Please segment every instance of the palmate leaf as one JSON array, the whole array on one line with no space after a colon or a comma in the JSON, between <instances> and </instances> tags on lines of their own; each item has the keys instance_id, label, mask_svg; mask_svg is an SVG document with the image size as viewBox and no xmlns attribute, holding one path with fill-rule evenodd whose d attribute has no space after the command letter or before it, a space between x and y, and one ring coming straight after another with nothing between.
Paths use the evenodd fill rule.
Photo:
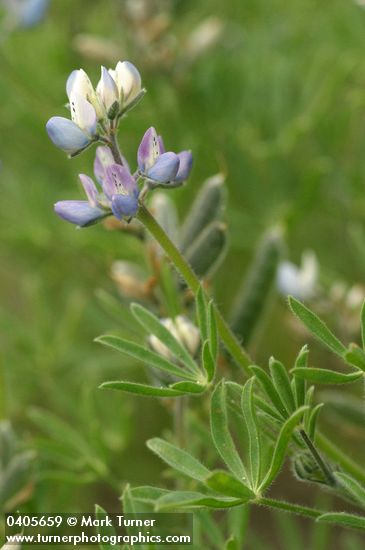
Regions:
<instances>
[{"instance_id":1,"label":"palmate leaf","mask_svg":"<svg viewBox=\"0 0 365 550\"><path fill-rule=\"evenodd\" d=\"M299 377L294 374L293 378L294 382L294 391L295 395L296 407L300 407L300 406L304 405L306 389L306 384L304 379ZM295 368L305 368L307 367L309 351L306 344L300 351L296 359L295 364Z\"/></svg>"},{"instance_id":2,"label":"palmate leaf","mask_svg":"<svg viewBox=\"0 0 365 550\"><path fill-rule=\"evenodd\" d=\"M97 526L96 529L97 533L101 536L106 536L110 537L116 535L115 529L111 526L105 525ZM95 515L97 520L103 520L107 517L107 513L103 508L98 505L95 505ZM110 544L104 543L100 543L99 546L100 550L115 550L115 544L114 546Z\"/></svg>"},{"instance_id":3,"label":"palmate leaf","mask_svg":"<svg viewBox=\"0 0 365 550\"><path fill-rule=\"evenodd\" d=\"M159 512L179 508L199 508L204 507L216 509L223 509L241 505L243 503L241 499L226 497L216 497L197 492L183 491L173 491L157 500L155 509Z\"/></svg>"},{"instance_id":4,"label":"palmate leaf","mask_svg":"<svg viewBox=\"0 0 365 550\"><path fill-rule=\"evenodd\" d=\"M281 423L282 422L282 418L280 414L269 404L261 397L258 395L254 395L254 402L258 409L263 412L277 422Z\"/></svg>"},{"instance_id":5,"label":"palmate leaf","mask_svg":"<svg viewBox=\"0 0 365 550\"><path fill-rule=\"evenodd\" d=\"M250 467L250 475L251 487L255 488L259 485L261 466L261 442L258 423L256 416L256 413L254 405L253 394L254 378L252 378L246 382L242 392L241 405L247 428L249 443L248 451Z\"/></svg>"},{"instance_id":6,"label":"palmate leaf","mask_svg":"<svg viewBox=\"0 0 365 550\"><path fill-rule=\"evenodd\" d=\"M104 462L102 462L94 449L87 440L83 439L78 431L52 413L38 408L32 408L28 414L30 418L37 426L51 437L62 444L64 448L70 449L72 456L76 453L81 457L82 456L86 464L101 475L105 475L106 469Z\"/></svg>"},{"instance_id":7,"label":"palmate leaf","mask_svg":"<svg viewBox=\"0 0 365 550\"><path fill-rule=\"evenodd\" d=\"M215 447L223 460L227 466L231 471L240 481L247 481L247 475L243 464L235 446L233 440L229 431L226 404L226 389L224 379L216 385L211 398L211 415L210 419L212 436Z\"/></svg>"},{"instance_id":8,"label":"palmate leaf","mask_svg":"<svg viewBox=\"0 0 365 550\"><path fill-rule=\"evenodd\" d=\"M138 486L140 487L130 488L130 493L133 498L133 500L149 504L155 504L156 500L169 493L170 491L161 488L150 486Z\"/></svg>"},{"instance_id":9,"label":"palmate leaf","mask_svg":"<svg viewBox=\"0 0 365 550\"><path fill-rule=\"evenodd\" d=\"M110 381L102 383L99 387L101 389L109 389L123 391L129 393L145 396L158 397L176 397L184 395L188 392L184 390L172 389L168 387L162 387L152 386L144 384L125 381Z\"/></svg>"},{"instance_id":10,"label":"palmate leaf","mask_svg":"<svg viewBox=\"0 0 365 550\"><path fill-rule=\"evenodd\" d=\"M319 414L321 410L324 405L324 403L319 403L311 410L308 416L308 419L306 427L309 437L313 442L315 438L316 426Z\"/></svg>"},{"instance_id":11,"label":"palmate leaf","mask_svg":"<svg viewBox=\"0 0 365 550\"><path fill-rule=\"evenodd\" d=\"M342 384L354 382L363 376L363 372L359 370L356 372L346 374L326 369L305 367L307 368L302 368L298 367L300 368L295 368L290 371L298 377L303 379L314 383L333 384Z\"/></svg>"},{"instance_id":12,"label":"palmate leaf","mask_svg":"<svg viewBox=\"0 0 365 550\"><path fill-rule=\"evenodd\" d=\"M210 350L215 364L217 359L218 349L218 332L217 328L216 319L213 303L213 301L210 301L208 309L208 318L209 340Z\"/></svg>"},{"instance_id":13,"label":"palmate leaf","mask_svg":"<svg viewBox=\"0 0 365 550\"><path fill-rule=\"evenodd\" d=\"M331 513L326 513L318 517L316 521L321 522L336 523L336 524L351 528L358 529L365 531L365 517L347 513L341 512L333 512Z\"/></svg>"},{"instance_id":14,"label":"palmate leaf","mask_svg":"<svg viewBox=\"0 0 365 550\"><path fill-rule=\"evenodd\" d=\"M212 301L208 303L203 288L200 286L196 295L196 314L203 344L202 349L202 364L207 374L207 377L209 382L213 380L215 374L218 349L218 336L215 315Z\"/></svg>"},{"instance_id":15,"label":"palmate leaf","mask_svg":"<svg viewBox=\"0 0 365 550\"><path fill-rule=\"evenodd\" d=\"M340 484L359 505L365 508L365 487L363 486L356 480L347 474L341 472L337 472L333 475Z\"/></svg>"},{"instance_id":16,"label":"palmate leaf","mask_svg":"<svg viewBox=\"0 0 365 550\"><path fill-rule=\"evenodd\" d=\"M100 343L146 364L149 366L178 377L190 380L195 380L196 376L175 365L160 355L147 348L136 343L113 335L104 335L96 338L94 341Z\"/></svg>"},{"instance_id":17,"label":"palmate leaf","mask_svg":"<svg viewBox=\"0 0 365 550\"><path fill-rule=\"evenodd\" d=\"M265 392L277 410L283 418L287 418L288 414L285 406L281 397L267 373L260 367L254 365L250 367L251 372L255 375L262 388Z\"/></svg>"},{"instance_id":18,"label":"palmate leaf","mask_svg":"<svg viewBox=\"0 0 365 550\"><path fill-rule=\"evenodd\" d=\"M356 367L362 369L360 370L365 371L365 354L363 350L355 344L350 344L349 348L348 349L344 355L344 360L349 364Z\"/></svg>"},{"instance_id":19,"label":"palmate leaf","mask_svg":"<svg viewBox=\"0 0 365 550\"><path fill-rule=\"evenodd\" d=\"M250 510L251 508L249 504L230 510L227 520L228 533L234 538L237 543L238 550L243 549L246 545L248 534L250 514Z\"/></svg>"},{"instance_id":20,"label":"palmate leaf","mask_svg":"<svg viewBox=\"0 0 365 550\"><path fill-rule=\"evenodd\" d=\"M209 548L213 549L220 550L224 547L224 536L222 532L222 526L216 522L210 511L201 509L203 510L194 510L194 541L196 550L200 548L206 547L206 542L209 542ZM208 540L204 540L206 536Z\"/></svg>"},{"instance_id":21,"label":"palmate leaf","mask_svg":"<svg viewBox=\"0 0 365 550\"><path fill-rule=\"evenodd\" d=\"M159 438L154 438L147 441L147 446L165 462L171 467L189 477L198 481L204 482L211 472L200 462L194 457L187 452Z\"/></svg>"},{"instance_id":22,"label":"palmate leaf","mask_svg":"<svg viewBox=\"0 0 365 550\"><path fill-rule=\"evenodd\" d=\"M200 286L196 294L196 312L197 320L201 335L202 341L208 340L208 315L207 317L208 305L207 300L202 286Z\"/></svg>"},{"instance_id":23,"label":"palmate leaf","mask_svg":"<svg viewBox=\"0 0 365 550\"><path fill-rule=\"evenodd\" d=\"M296 408L295 404L295 400L290 381L288 373L286 369L282 363L278 361L273 358L270 358L269 367L272 380L274 385L276 389L279 394L288 414L291 414Z\"/></svg>"},{"instance_id":24,"label":"palmate leaf","mask_svg":"<svg viewBox=\"0 0 365 550\"><path fill-rule=\"evenodd\" d=\"M177 382L170 385L169 388L174 389L172 390L182 391L187 394L200 394L204 392L206 388L205 386L198 383L196 383L188 381L179 381L181 382Z\"/></svg>"},{"instance_id":25,"label":"palmate leaf","mask_svg":"<svg viewBox=\"0 0 365 550\"><path fill-rule=\"evenodd\" d=\"M314 390L315 390L314 386L310 386L307 390L305 396L305 400L304 405L308 407L304 414L303 421L304 426L308 427L309 423L310 415L312 410L314 398Z\"/></svg>"},{"instance_id":26,"label":"palmate leaf","mask_svg":"<svg viewBox=\"0 0 365 550\"><path fill-rule=\"evenodd\" d=\"M291 415L285 422L280 430L274 450L269 470L266 475L260 486L260 491L266 489L272 482L279 472L283 464L287 448L293 432L297 425L301 420L304 412L307 410L307 406L302 406Z\"/></svg>"},{"instance_id":27,"label":"palmate leaf","mask_svg":"<svg viewBox=\"0 0 365 550\"><path fill-rule=\"evenodd\" d=\"M289 300L289 305L293 313L297 316L313 335L331 350L342 358L346 351L345 347L330 330L324 322L315 314L300 302L291 296L287 299Z\"/></svg>"},{"instance_id":28,"label":"palmate leaf","mask_svg":"<svg viewBox=\"0 0 365 550\"><path fill-rule=\"evenodd\" d=\"M186 348L179 342L175 338L172 334L160 321L157 317L148 310L138 304L135 303L130 306L133 314L137 320L145 329L150 334L154 334L171 352L183 365L193 373L200 375L201 371L200 370Z\"/></svg>"},{"instance_id":29,"label":"palmate leaf","mask_svg":"<svg viewBox=\"0 0 365 550\"><path fill-rule=\"evenodd\" d=\"M217 470L209 474L210 475L204 480L207 487L214 491L230 497L239 498L245 501L251 500L255 498L255 493L250 490L246 485L242 483L235 477L231 474L227 472L219 470Z\"/></svg>"},{"instance_id":30,"label":"palmate leaf","mask_svg":"<svg viewBox=\"0 0 365 550\"><path fill-rule=\"evenodd\" d=\"M202 349L202 364L206 373L208 382L211 382L214 378L215 374L215 370L216 364L211 352L211 347L208 340L204 342Z\"/></svg>"}]
</instances>

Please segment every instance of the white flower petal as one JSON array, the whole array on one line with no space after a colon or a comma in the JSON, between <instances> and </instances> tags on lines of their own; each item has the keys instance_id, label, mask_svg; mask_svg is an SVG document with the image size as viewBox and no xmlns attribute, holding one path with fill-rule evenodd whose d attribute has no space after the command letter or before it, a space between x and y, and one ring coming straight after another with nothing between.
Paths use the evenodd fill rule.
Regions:
<instances>
[{"instance_id":1,"label":"white flower petal","mask_svg":"<svg viewBox=\"0 0 365 550\"><path fill-rule=\"evenodd\" d=\"M123 102L124 107L134 100L135 98L141 90L141 77L139 72L135 66L131 63L127 61L122 62L118 62L115 71L115 80L119 91L122 96Z\"/></svg>"},{"instance_id":2,"label":"white flower petal","mask_svg":"<svg viewBox=\"0 0 365 550\"><path fill-rule=\"evenodd\" d=\"M97 93L107 112L110 111L109 110L116 101L119 101L119 93L115 82L113 78L105 67L102 67L101 72L101 77L98 84L96 89Z\"/></svg>"},{"instance_id":3,"label":"white flower petal","mask_svg":"<svg viewBox=\"0 0 365 550\"><path fill-rule=\"evenodd\" d=\"M95 134L96 127L97 123L97 119L95 110L93 106L87 100L76 92L71 92L70 97L70 105L71 115L72 121L91 136Z\"/></svg>"}]
</instances>

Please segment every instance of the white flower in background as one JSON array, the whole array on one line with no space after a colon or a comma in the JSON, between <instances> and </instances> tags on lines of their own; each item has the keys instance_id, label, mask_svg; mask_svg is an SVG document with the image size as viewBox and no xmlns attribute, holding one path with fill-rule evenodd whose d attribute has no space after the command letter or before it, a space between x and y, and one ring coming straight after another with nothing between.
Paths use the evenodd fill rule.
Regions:
<instances>
[{"instance_id":1,"label":"white flower in background","mask_svg":"<svg viewBox=\"0 0 365 550\"><path fill-rule=\"evenodd\" d=\"M364 287L358 284L353 284L355 285L351 286L347 293L346 300L346 304L350 311L351 310L360 311L365 298Z\"/></svg>"},{"instance_id":2,"label":"white flower in background","mask_svg":"<svg viewBox=\"0 0 365 550\"><path fill-rule=\"evenodd\" d=\"M11 27L20 27L29 28L37 25L44 19L49 5L49 0L2 0L1 5L3 5L7 13L8 23Z\"/></svg>"},{"instance_id":3,"label":"white flower in background","mask_svg":"<svg viewBox=\"0 0 365 550\"><path fill-rule=\"evenodd\" d=\"M148 295L149 288L146 282L146 277L142 269L140 269L138 265L128 261L123 261L119 260L112 264L111 272L111 276L117 285L120 292L124 298L145 299Z\"/></svg>"},{"instance_id":4,"label":"white flower in background","mask_svg":"<svg viewBox=\"0 0 365 550\"><path fill-rule=\"evenodd\" d=\"M301 266L299 267L288 261L284 261L280 262L277 273L277 287L280 293L285 296L291 295L298 299L305 300L313 297L315 293L318 279L318 262L315 254L311 251L305 251L302 256Z\"/></svg>"},{"instance_id":5,"label":"white flower in background","mask_svg":"<svg viewBox=\"0 0 365 550\"><path fill-rule=\"evenodd\" d=\"M183 316L178 316L174 319L168 318L161 319L161 322L178 341L185 346L192 356L195 356L199 348L200 342L200 334L198 328L187 318ZM148 341L152 349L169 360L173 360L174 356L171 352L154 334L148 337Z\"/></svg>"},{"instance_id":6,"label":"white flower in background","mask_svg":"<svg viewBox=\"0 0 365 550\"><path fill-rule=\"evenodd\" d=\"M6 544L0 548L0 550L19 550L21 549L21 545L20 544L10 543L8 544Z\"/></svg>"},{"instance_id":7,"label":"white flower in background","mask_svg":"<svg viewBox=\"0 0 365 550\"><path fill-rule=\"evenodd\" d=\"M365 0L354 0L357 5L363 8L365 8Z\"/></svg>"}]
</instances>

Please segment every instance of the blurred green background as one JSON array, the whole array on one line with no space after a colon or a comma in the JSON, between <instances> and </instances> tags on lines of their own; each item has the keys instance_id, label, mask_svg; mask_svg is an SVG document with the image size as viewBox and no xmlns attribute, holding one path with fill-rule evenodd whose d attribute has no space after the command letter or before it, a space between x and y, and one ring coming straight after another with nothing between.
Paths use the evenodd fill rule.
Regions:
<instances>
[{"instance_id":1,"label":"blurred green background","mask_svg":"<svg viewBox=\"0 0 365 550\"><path fill-rule=\"evenodd\" d=\"M318 255L323 286L343 278L349 285L363 282L365 261L363 230L365 215L365 10L353 1L285 0L176 0L147 2L144 17L138 15L137 2L119 0L51 0L45 20L33 28L2 32L0 55L0 147L1 347L1 415L10 419L21 441L43 451L36 468L41 471L27 504L35 511L89 509L96 503L118 506L112 480L142 484L158 478L161 464L145 449L144 440L169 427L167 411L153 402L98 390L99 383L108 379L135 376L125 360L92 343L97 334L119 330L124 313L110 276L111 262L121 258L143 262L141 243L118 232L106 231L100 226L78 231L53 215L53 202L68 198L81 198L78 172L92 173L93 149L71 161L49 141L44 124L53 115L65 116L65 81L72 69L83 67L96 85L101 63L111 67L119 59L130 59L139 69L148 92L143 101L124 122L119 136L124 153L133 165L140 138L149 126L154 125L172 150L193 149L195 167L187 185L172 194L182 216L205 178L219 171L226 172L229 200L226 216L230 231L230 251L215 280L214 293L223 311L227 311L263 232L271 225L286 221L289 257L298 263L303 249L310 248ZM51 419L39 420L37 408L49 410L73 428L107 466L96 482L85 483L75 498L73 480L58 479L50 465L58 451L47 442L39 425L46 422L52 435ZM261 362L273 354L290 364L303 339L287 322L285 300L277 300L267 316L265 328L252 349ZM108 291L116 300L107 308L99 296ZM211 38L210 47L198 43L201 36ZM75 472L83 467L75 451Z\"/></svg>"}]
</instances>

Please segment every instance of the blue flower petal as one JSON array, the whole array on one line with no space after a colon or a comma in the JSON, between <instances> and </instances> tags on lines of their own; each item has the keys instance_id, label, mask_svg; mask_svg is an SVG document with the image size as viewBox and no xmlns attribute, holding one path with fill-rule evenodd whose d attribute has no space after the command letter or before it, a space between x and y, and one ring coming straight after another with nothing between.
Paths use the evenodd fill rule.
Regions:
<instances>
[{"instance_id":1,"label":"blue flower petal","mask_svg":"<svg viewBox=\"0 0 365 550\"><path fill-rule=\"evenodd\" d=\"M125 167L114 163L107 167L106 172L106 176L105 180L103 184L103 190L106 196L110 198L115 194L120 194L129 195L138 194L138 189L135 178L130 174L129 170Z\"/></svg>"},{"instance_id":2,"label":"blue flower petal","mask_svg":"<svg viewBox=\"0 0 365 550\"><path fill-rule=\"evenodd\" d=\"M124 217L131 217L135 215L138 209L138 198L135 196L117 194L112 197L111 205L113 213L116 218L120 220Z\"/></svg>"},{"instance_id":3,"label":"blue flower petal","mask_svg":"<svg viewBox=\"0 0 365 550\"><path fill-rule=\"evenodd\" d=\"M183 151L178 153L179 161L179 168L177 173L175 177L175 182L183 182L188 178L192 168L193 159L191 151Z\"/></svg>"},{"instance_id":4,"label":"blue flower petal","mask_svg":"<svg viewBox=\"0 0 365 550\"><path fill-rule=\"evenodd\" d=\"M105 146L97 146L94 163L94 173L96 178L100 185L103 185L106 177L106 168L115 162L111 151L109 147Z\"/></svg>"},{"instance_id":5,"label":"blue flower petal","mask_svg":"<svg viewBox=\"0 0 365 550\"><path fill-rule=\"evenodd\" d=\"M88 199L90 206L97 207L99 203L99 194L97 189L92 179L88 176L84 174L79 174L79 178L81 182Z\"/></svg>"},{"instance_id":6,"label":"blue flower petal","mask_svg":"<svg viewBox=\"0 0 365 550\"><path fill-rule=\"evenodd\" d=\"M174 180L176 175L178 171L180 161L178 156L172 152L168 152L159 156L156 161L154 165L147 171L147 175L149 178L161 183L166 183Z\"/></svg>"},{"instance_id":7,"label":"blue flower petal","mask_svg":"<svg viewBox=\"0 0 365 550\"><path fill-rule=\"evenodd\" d=\"M68 200L57 202L54 206L55 213L64 220L82 227L93 224L94 223L107 215L106 211L97 207L91 206L88 201Z\"/></svg>"},{"instance_id":8,"label":"blue flower petal","mask_svg":"<svg viewBox=\"0 0 365 550\"><path fill-rule=\"evenodd\" d=\"M154 127L150 127L145 133L142 139L138 149L137 155L138 167L143 174L149 168L153 165L154 161L154 147L156 150L156 145L158 142L158 137L156 131Z\"/></svg>"},{"instance_id":9,"label":"blue flower petal","mask_svg":"<svg viewBox=\"0 0 365 550\"><path fill-rule=\"evenodd\" d=\"M41 22L45 15L46 11L48 7L48 0L23 0L19 7L19 25L26 27L31 27L36 25Z\"/></svg>"},{"instance_id":10,"label":"blue flower petal","mask_svg":"<svg viewBox=\"0 0 365 550\"><path fill-rule=\"evenodd\" d=\"M72 154L85 148L90 143L90 139L88 137L75 123L68 119L56 116L51 118L47 123L46 127L49 137L56 146L62 149L67 153Z\"/></svg>"}]
</instances>

